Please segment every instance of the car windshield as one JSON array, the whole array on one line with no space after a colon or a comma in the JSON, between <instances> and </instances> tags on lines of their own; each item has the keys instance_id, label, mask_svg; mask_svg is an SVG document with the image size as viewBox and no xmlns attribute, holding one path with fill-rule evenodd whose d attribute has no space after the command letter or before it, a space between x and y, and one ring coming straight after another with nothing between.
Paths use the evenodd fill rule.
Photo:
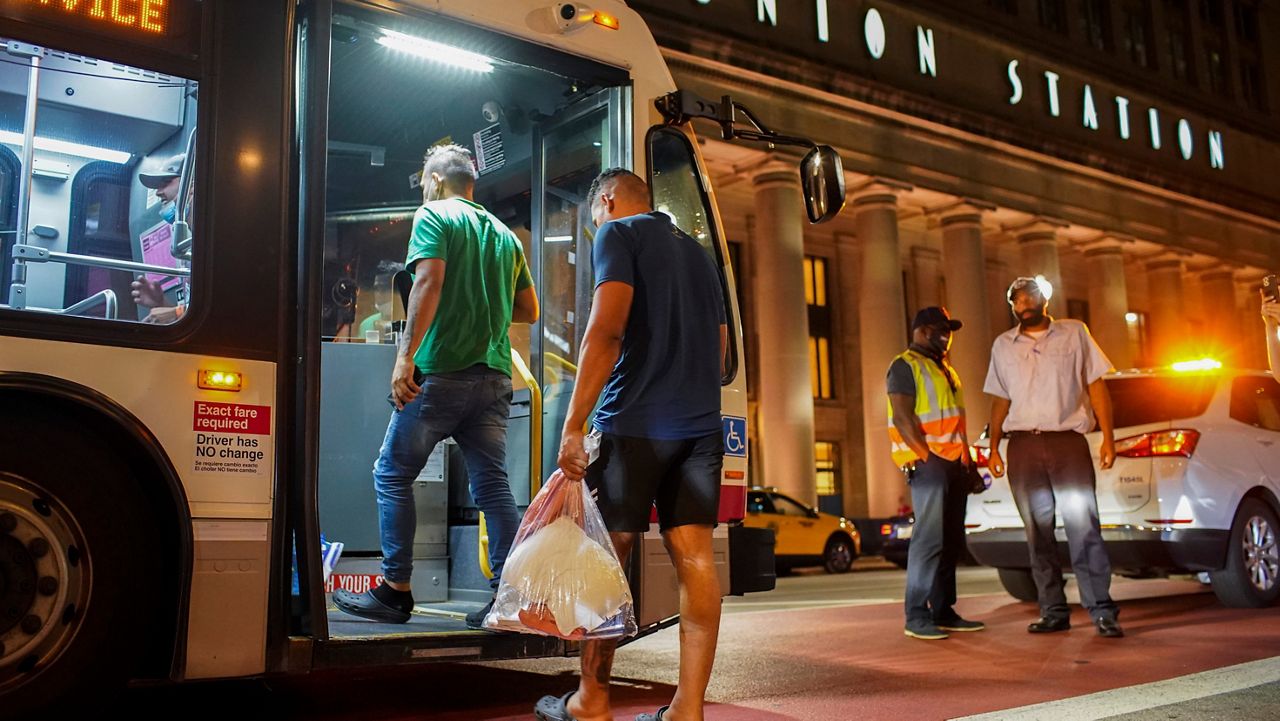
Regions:
<instances>
[{"instance_id":1,"label":"car windshield","mask_svg":"<svg viewBox=\"0 0 1280 721\"><path fill-rule=\"evenodd\" d=\"M1111 397L1115 428L1121 428L1198 417L1205 412L1217 387L1219 376L1214 374L1192 374L1184 376L1166 377L1151 376L1106 378L1106 384Z\"/></svg>"}]
</instances>

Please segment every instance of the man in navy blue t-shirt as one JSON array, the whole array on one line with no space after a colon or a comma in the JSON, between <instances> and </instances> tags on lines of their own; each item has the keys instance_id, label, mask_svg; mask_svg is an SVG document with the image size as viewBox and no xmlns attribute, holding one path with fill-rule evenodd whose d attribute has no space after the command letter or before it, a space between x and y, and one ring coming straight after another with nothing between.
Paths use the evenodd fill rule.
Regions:
<instances>
[{"instance_id":1,"label":"man in navy blue t-shirt","mask_svg":"<svg viewBox=\"0 0 1280 721\"><path fill-rule=\"evenodd\" d=\"M629 170L611 169L598 176L589 193L593 221L599 226L592 252L596 285L580 358L577 380L564 426L558 462L565 475L575 480L587 477L619 557L625 563L639 534L648 530L651 510L656 504L659 525L680 583L681 647L680 681L669 710L636 718L700 719L718 637L721 592L712 553L712 531L717 521L723 450L720 392L727 338L725 300L719 273L707 251L662 213L652 211L647 184ZM535 714L542 720L610 718L609 680L616 641L584 642L580 687L559 698L548 696L539 701ZM583 429L598 399L600 403L592 424L601 433L600 456L589 468Z\"/></svg>"}]
</instances>

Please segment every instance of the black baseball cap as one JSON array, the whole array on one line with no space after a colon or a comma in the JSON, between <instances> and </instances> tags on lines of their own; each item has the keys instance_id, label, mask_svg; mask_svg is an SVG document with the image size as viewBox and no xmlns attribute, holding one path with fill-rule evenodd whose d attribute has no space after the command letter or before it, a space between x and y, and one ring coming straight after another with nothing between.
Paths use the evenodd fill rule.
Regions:
<instances>
[{"instance_id":1,"label":"black baseball cap","mask_svg":"<svg viewBox=\"0 0 1280 721\"><path fill-rule=\"evenodd\" d=\"M912 324L912 329L929 326L947 326L952 332L961 329L963 325L961 321L952 319L945 308L933 306L921 309L916 315Z\"/></svg>"}]
</instances>

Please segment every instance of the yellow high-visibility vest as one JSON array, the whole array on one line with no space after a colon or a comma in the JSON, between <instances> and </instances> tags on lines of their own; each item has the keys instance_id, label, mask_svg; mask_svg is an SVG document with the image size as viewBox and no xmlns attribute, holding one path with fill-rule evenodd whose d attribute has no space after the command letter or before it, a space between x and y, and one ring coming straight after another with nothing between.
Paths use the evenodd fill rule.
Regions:
<instances>
[{"instance_id":1,"label":"yellow high-visibility vest","mask_svg":"<svg viewBox=\"0 0 1280 721\"><path fill-rule=\"evenodd\" d=\"M915 414L931 451L938 456L950 460L958 460L965 451L962 438L964 409L964 398L958 374L947 364L946 369L955 387L953 391L942 368L929 358L911 349L897 356L911 366L916 389ZM889 403L889 433L892 444L892 453L895 464L904 467L920 459L905 441L893 423L893 406Z\"/></svg>"}]
</instances>

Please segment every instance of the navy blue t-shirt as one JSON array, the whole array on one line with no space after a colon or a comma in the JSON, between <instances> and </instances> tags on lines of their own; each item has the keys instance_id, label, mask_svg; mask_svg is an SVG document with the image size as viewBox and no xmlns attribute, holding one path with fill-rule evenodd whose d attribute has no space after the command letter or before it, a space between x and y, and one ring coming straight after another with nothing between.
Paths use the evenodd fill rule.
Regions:
<instances>
[{"instance_id":1,"label":"navy blue t-shirt","mask_svg":"<svg viewBox=\"0 0 1280 721\"><path fill-rule=\"evenodd\" d=\"M596 234L592 253L597 285L615 280L632 286L634 293L619 359L604 390L593 424L601 431L618 435L671 440L694 438L721 432L720 400L721 382L720 326L725 323L725 304L719 273L704 247L676 227L665 214L653 212L604 223Z\"/></svg>"}]
</instances>

